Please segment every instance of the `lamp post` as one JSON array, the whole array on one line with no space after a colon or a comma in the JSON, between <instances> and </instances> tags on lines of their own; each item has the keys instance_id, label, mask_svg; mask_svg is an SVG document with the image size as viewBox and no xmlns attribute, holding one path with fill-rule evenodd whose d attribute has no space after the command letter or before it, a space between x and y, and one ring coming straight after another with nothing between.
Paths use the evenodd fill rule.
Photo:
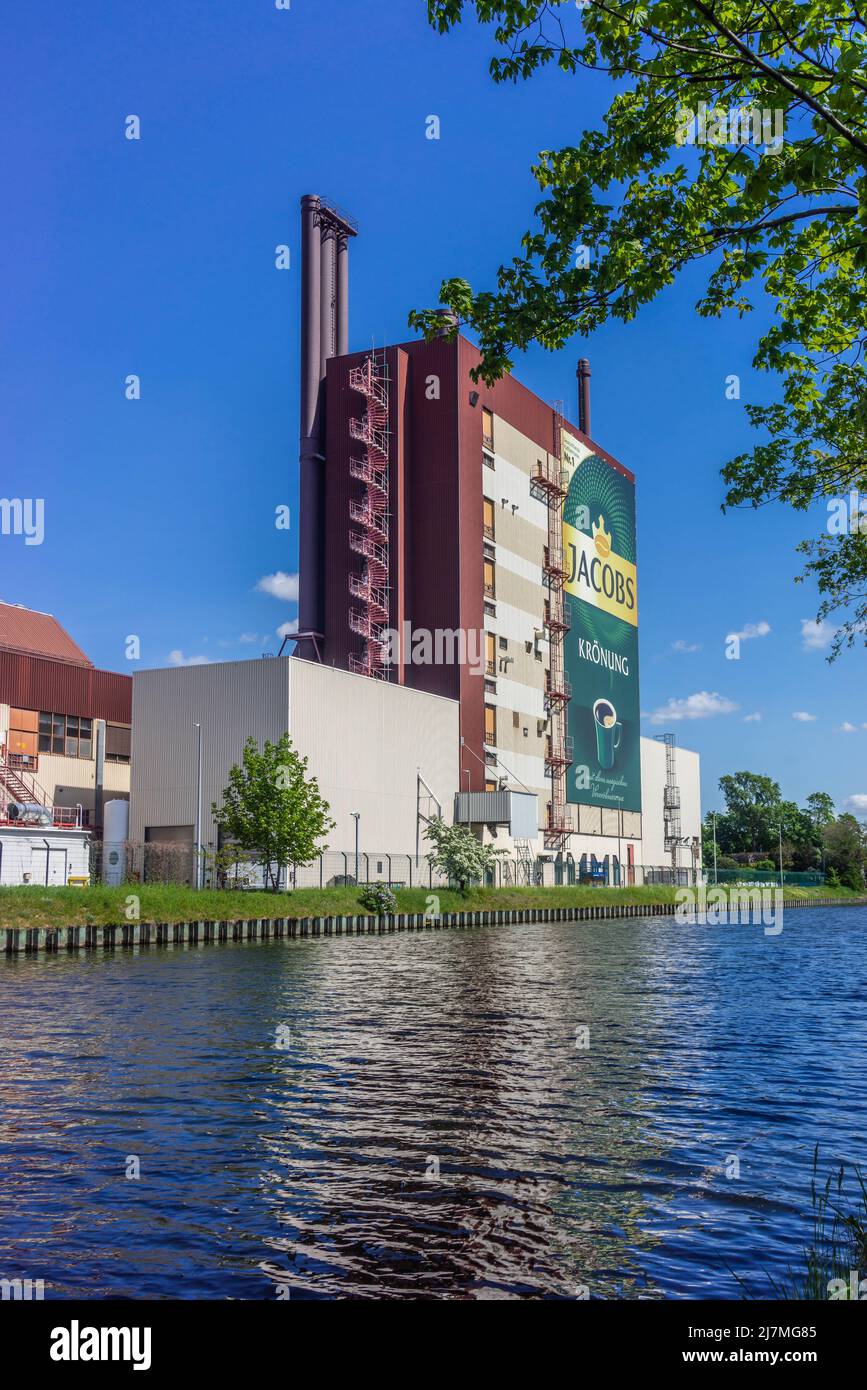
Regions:
<instances>
[{"instance_id":1,"label":"lamp post","mask_svg":"<svg viewBox=\"0 0 867 1390\"><path fill-rule=\"evenodd\" d=\"M716 813L712 812L713 836L713 850L714 872L714 884L718 884L717 857L716 824Z\"/></svg>"},{"instance_id":2,"label":"lamp post","mask_svg":"<svg viewBox=\"0 0 867 1390\"><path fill-rule=\"evenodd\" d=\"M780 822L778 827L779 835L779 873L780 887L783 888L782 846L782 827Z\"/></svg>"},{"instance_id":3,"label":"lamp post","mask_svg":"<svg viewBox=\"0 0 867 1390\"><path fill-rule=\"evenodd\" d=\"M355 821L355 886L358 887L359 867L359 829L360 813L356 812L352 812L351 814Z\"/></svg>"},{"instance_id":4,"label":"lamp post","mask_svg":"<svg viewBox=\"0 0 867 1390\"><path fill-rule=\"evenodd\" d=\"M202 825L202 730L200 722L193 725L197 731L197 780L195 826L195 887L198 891L202 885L202 845L201 841Z\"/></svg>"}]
</instances>

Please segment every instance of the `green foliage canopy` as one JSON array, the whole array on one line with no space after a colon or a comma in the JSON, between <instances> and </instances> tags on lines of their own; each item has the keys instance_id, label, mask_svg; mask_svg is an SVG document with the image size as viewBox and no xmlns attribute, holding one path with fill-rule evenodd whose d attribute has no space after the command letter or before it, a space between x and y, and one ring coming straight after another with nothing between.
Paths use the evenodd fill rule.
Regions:
<instances>
[{"instance_id":1,"label":"green foliage canopy","mask_svg":"<svg viewBox=\"0 0 867 1390\"><path fill-rule=\"evenodd\" d=\"M754 447L724 465L725 505L759 507L776 499L803 511L826 498L867 493L867 123L867 32L864 15L853 0L596 0L582 7L569 0L427 0L429 22L443 34L469 14L494 27L493 80L517 82L554 63L566 74L603 73L618 87L600 129L585 131L575 146L541 152L533 172L543 196L517 254L497 271L495 290L476 290L462 277L444 281L440 299L477 333L483 357L479 375L489 383L511 368L514 353L535 342L559 350L574 333L589 334L609 319L629 321L691 262L705 265L708 281L696 309L703 316L751 312L757 294L771 298L775 321L757 340L753 366L779 375L779 400L745 407L760 436ZM819 620L844 609L831 649L831 659L867 633L867 519L832 535L825 520L800 546L820 594ZM703 106L709 112L779 111L784 134L779 148L718 141L684 145L684 115ZM434 311L416 311L409 321L430 335L443 328Z\"/></svg>"},{"instance_id":2,"label":"green foliage canopy","mask_svg":"<svg viewBox=\"0 0 867 1390\"><path fill-rule=\"evenodd\" d=\"M229 773L229 784L223 793L221 805L212 804L213 817L225 836L263 866L267 886L278 889L280 870L287 865L303 865L312 861L325 846L319 843L335 823L330 817L328 804L321 796L316 778L307 776L307 759L299 757L288 733L284 733L276 744L265 740L261 753L254 737L247 738L240 764L233 765Z\"/></svg>"}]
</instances>

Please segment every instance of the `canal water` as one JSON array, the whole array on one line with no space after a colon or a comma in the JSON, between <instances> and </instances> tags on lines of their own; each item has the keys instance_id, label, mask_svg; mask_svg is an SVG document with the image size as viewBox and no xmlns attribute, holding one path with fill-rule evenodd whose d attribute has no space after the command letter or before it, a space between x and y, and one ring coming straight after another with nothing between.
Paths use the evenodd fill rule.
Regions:
<instances>
[{"instance_id":1,"label":"canal water","mask_svg":"<svg viewBox=\"0 0 867 1390\"><path fill-rule=\"evenodd\" d=\"M45 1279L45 1297L251 1298L388 1298L641 1297L677 1298L766 1296L802 1263L811 1220L810 1187L814 1148L820 1144L820 1169L864 1160L867 1119L867 911L845 908L790 911L778 936L754 926L683 926L669 919L508 926L347 939L331 938L0 961L0 1278Z\"/></svg>"}]
</instances>

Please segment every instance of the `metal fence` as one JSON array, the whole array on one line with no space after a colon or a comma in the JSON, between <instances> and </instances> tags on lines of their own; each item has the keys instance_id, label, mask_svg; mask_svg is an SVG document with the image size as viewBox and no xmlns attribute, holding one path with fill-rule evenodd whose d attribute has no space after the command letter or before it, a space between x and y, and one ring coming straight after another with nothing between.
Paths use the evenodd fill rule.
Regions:
<instances>
[{"instance_id":1,"label":"metal fence","mask_svg":"<svg viewBox=\"0 0 867 1390\"><path fill-rule=\"evenodd\" d=\"M780 886L780 873L778 869L760 869L752 866L739 869L718 869L715 875L712 867L708 872L708 884L718 883L722 885L730 883L736 883L752 886ZM782 871L782 884L792 886L822 886L825 882L825 873L817 871Z\"/></svg>"},{"instance_id":2,"label":"metal fence","mask_svg":"<svg viewBox=\"0 0 867 1390\"><path fill-rule=\"evenodd\" d=\"M694 886L697 878L693 869L622 864L614 855L598 861L592 855L576 860L571 856L543 857L500 855L484 882L490 887L595 885L600 886ZM279 872L280 889L327 888L382 882L397 888L449 888L448 876L432 866L428 857L378 851L333 851L329 849L305 866L292 866ZM190 844L162 842L107 844L94 840L91 845L90 869L92 882L194 884L195 850ZM269 886L263 866L242 858L233 860L206 852L203 856L203 885L208 888L231 889L259 889ZM705 881L700 870L697 881Z\"/></svg>"}]
</instances>

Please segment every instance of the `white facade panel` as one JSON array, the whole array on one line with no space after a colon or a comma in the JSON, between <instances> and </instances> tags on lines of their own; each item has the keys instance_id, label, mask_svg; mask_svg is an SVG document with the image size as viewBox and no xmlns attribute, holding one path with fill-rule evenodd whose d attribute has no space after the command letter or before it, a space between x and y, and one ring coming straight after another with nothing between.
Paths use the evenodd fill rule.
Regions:
<instances>
[{"instance_id":1,"label":"white facade panel","mask_svg":"<svg viewBox=\"0 0 867 1390\"><path fill-rule=\"evenodd\" d=\"M500 543L496 543L496 565L529 581L538 587L541 599L541 592L543 584L543 572L541 563L535 563L517 554ZM541 613L541 600L538 607ZM538 615L534 614L538 623Z\"/></svg>"},{"instance_id":2,"label":"white facade panel","mask_svg":"<svg viewBox=\"0 0 867 1390\"><path fill-rule=\"evenodd\" d=\"M419 772L441 802L445 819L451 820L454 793L460 785L459 763L460 741L457 702L387 682L377 681L310 662L291 660L290 729L296 749L309 759L337 824L330 836L330 847L340 850L354 849L355 823L351 812L360 812L360 849L415 854L417 778Z\"/></svg>"},{"instance_id":3,"label":"white facade panel","mask_svg":"<svg viewBox=\"0 0 867 1390\"><path fill-rule=\"evenodd\" d=\"M524 642L534 640L534 632L540 625L542 612L535 616L500 600L496 600L496 617L486 615L485 620L486 629L497 635L501 635L515 641Z\"/></svg>"},{"instance_id":4,"label":"white facade panel","mask_svg":"<svg viewBox=\"0 0 867 1390\"><path fill-rule=\"evenodd\" d=\"M329 849L354 851L355 835L354 810L360 813L360 849L400 853L415 853L417 772L429 783L450 819L453 797L459 786L459 726L457 702L294 658L280 658L145 672L133 677L133 778L130 839L142 843L146 827L192 825L195 819L196 759L196 722L203 724L203 840L206 845L217 843L210 805L220 802L231 765L240 761L246 737L275 742L288 728L297 752L309 759L308 772L314 776L337 824L326 839Z\"/></svg>"},{"instance_id":5,"label":"white facade panel","mask_svg":"<svg viewBox=\"0 0 867 1390\"><path fill-rule=\"evenodd\" d=\"M498 707L502 707L507 711L517 711L526 718L538 719L548 721L544 703L544 694L541 688L508 679L498 675L496 679L497 688L496 697L490 695L489 700L495 700Z\"/></svg>"},{"instance_id":6,"label":"white facade panel","mask_svg":"<svg viewBox=\"0 0 867 1390\"><path fill-rule=\"evenodd\" d=\"M494 472L498 494L493 499L497 508L502 508L504 498L510 510L515 505L516 513L547 535L548 518L546 504L532 495L530 488L530 475L508 461L500 454L495 455L495 467Z\"/></svg>"}]
</instances>

